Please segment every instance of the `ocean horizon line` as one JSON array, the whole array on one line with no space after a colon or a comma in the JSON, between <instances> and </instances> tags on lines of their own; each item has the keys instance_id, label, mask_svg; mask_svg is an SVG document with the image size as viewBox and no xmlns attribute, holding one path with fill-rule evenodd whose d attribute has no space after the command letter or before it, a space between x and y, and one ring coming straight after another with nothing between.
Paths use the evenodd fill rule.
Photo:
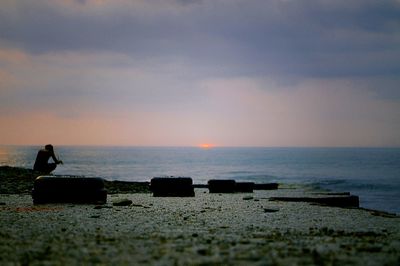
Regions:
<instances>
[{"instance_id":1,"label":"ocean horizon line","mask_svg":"<svg viewBox=\"0 0 400 266\"><path fill-rule=\"evenodd\" d=\"M62 147L84 147L117 148L192 148L205 149L234 148L255 148L278 149L399 149L400 146L262 146L242 145L234 146L216 145L212 145L208 147L202 147L202 145L130 145L96 144L53 144L53 146ZM47 144L0 144L0 147L41 147Z\"/></svg>"}]
</instances>

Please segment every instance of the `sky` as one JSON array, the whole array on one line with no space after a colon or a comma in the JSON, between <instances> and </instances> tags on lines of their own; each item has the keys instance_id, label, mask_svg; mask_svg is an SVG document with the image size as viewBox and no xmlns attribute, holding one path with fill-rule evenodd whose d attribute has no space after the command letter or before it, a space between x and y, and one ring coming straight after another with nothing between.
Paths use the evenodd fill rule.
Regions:
<instances>
[{"instance_id":1,"label":"sky","mask_svg":"<svg viewBox=\"0 0 400 266\"><path fill-rule=\"evenodd\" d=\"M219 146L265 146L269 147L308 146L371 146L400 147L400 0L351 0L152 0L1 0L0 8L0 144L35 145L118 145L141 146L196 146L204 144Z\"/></svg>"}]
</instances>

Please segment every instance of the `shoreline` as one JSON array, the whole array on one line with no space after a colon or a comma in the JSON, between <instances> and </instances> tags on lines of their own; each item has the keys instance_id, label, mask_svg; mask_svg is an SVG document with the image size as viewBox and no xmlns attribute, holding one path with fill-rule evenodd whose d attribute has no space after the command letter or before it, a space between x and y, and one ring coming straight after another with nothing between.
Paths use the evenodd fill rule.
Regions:
<instances>
[{"instance_id":1,"label":"shoreline","mask_svg":"<svg viewBox=\"0 0 400 266\"><path fill-rule=\"evenodd\" d=\"M31 169L22 168L16 167L4 166L0 166L0 194L31 194L33 183L37 176L42 174ZM105 180L105 186L109 194L126 193L150 193L149 186L149 182L118 181L113 181Z\"/></svg>"},{"instance_id":2,"label":"shoreline","mask_svg":"<svg viewBox=\"0 0 400 266\"><path fill-rule=\"evenodd\" d=\"M36 177L42 174L31 169L18 167L4 166L0 166L0 194L27 194L31 195L34 181ZM150 182L146 181L130 181L108 180L104 179L103 178L108 195L119 194L146 193L153 193L150 189ZM350 196L350 192L337 192L310 185L288 184L279 184L279 189L303 189L311 191L310 196L314 198L319 194L320 196ZM378 215L392 217L399 217L399 214L376 209L365 208L360 206L358 208ZM207 188L208 184L193 184L193 188ZM284 197L283 201L289 201L288 197ZM299 201L308 202L307 198Z\"/></svg>"},{"instance_id":3,"label":"shoreline","mask_svg":"<svg viewBox=\"0 0 400 266\"><path fill-rule=\"evenodd\" d=\"M65 265L88 264L119 265L155 265L219 265L223 264L236 265L345 265L398 265L400 261L400 225L398 216L388 216L361 208L346 208L326 206L308 202L274 201L270 199L279 197L298 198L316 197L315 193L327 194L321 191L316 191L306 187L284 186L276 190L257 190L252 193L232 193L228 194L210 193L204 188L195 188L195 197L180 198L176 197L154 197L149 192L122 193L108 194L106 205L72 204L53 204L33 205L31 196L27 193L11 194L0 193L0 264L50 264ZM118 206L122 202L126 202L125 206Z\"/></svg>"}]
</instances>

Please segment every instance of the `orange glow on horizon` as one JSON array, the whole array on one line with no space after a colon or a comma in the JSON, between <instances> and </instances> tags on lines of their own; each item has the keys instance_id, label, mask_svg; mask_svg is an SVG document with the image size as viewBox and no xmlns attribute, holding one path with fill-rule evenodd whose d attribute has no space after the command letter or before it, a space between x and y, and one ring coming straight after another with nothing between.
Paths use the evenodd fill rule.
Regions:
<instances>
[{"instance_id":1,"label":"orange glow on horizon","mask_svg":"<svg viewBox=\"0 0 400 266\"><path fill-rule=\"evenodd\" d=\"M200 144L199 147L205 149L213 148L214 146L214 145L206 143L202 144Z\"/></svg>"}]
</instances>

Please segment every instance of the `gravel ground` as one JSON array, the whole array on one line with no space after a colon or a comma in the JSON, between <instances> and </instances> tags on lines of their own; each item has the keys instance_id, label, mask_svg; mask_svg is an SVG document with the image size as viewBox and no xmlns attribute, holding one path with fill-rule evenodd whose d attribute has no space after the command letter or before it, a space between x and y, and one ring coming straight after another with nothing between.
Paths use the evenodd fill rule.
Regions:
<instances>
[{"instance_id":1,"label":"gravel ground","mask_svg":"<svg viewBox=\"0 0 400 266\"><path fill-rule=\"evenodd\" d=\"M107 204L102 206L62 204L33 205L31 196L26 194L0 194L0 265L138 265L219 265L223 264L238 265L400 265L400 227L399 218L383 217L362 209L349 209L321 206L298 202L285 202L269 201L269 197L284 196L308 196L311 192L301 188L269 191L256 191L252 193L220 194L210 194L207 189L195 189L196 196L188 198L154 197L148 193L124 194L109 195ZM125 199L133 202L127 206L116 206L112 204Z\"/></svg>"}]
</instances>

